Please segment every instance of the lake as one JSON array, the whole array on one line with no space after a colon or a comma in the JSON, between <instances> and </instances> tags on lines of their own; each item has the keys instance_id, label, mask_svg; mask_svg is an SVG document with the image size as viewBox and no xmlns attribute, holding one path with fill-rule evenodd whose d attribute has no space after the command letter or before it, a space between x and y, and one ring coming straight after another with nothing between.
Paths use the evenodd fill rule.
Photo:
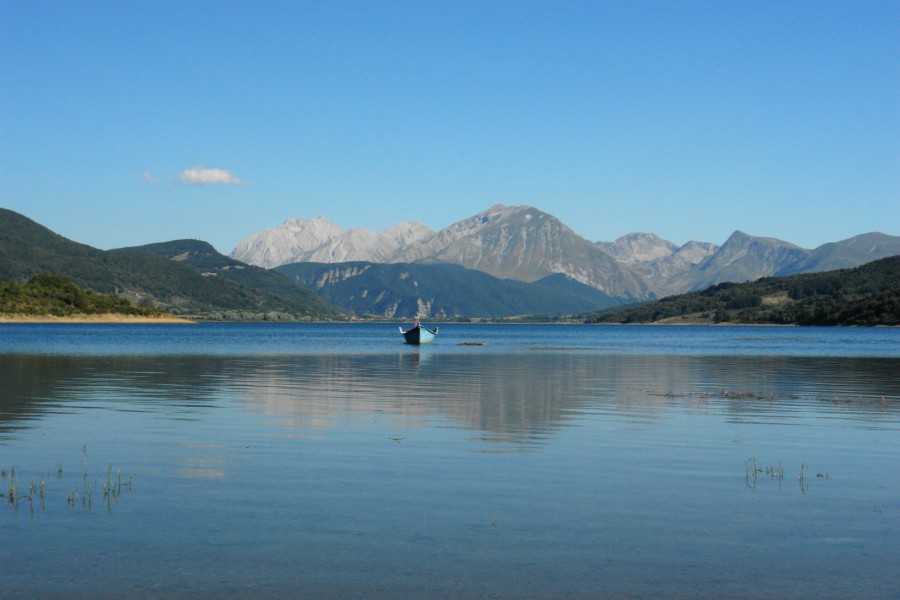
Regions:
<instances>
[{"instance_id":1,"label":"lake","mask_svg":"<svg viewBox=\"0 0 900 600\"><path fill-rule=\"evenodd\" d=\"M900 329L483 325L447 323L432 347L405 346L394 324L0 325L0 597L590 598L704 597L894 598L900 583Z\"/></svg>"}]
</instances>

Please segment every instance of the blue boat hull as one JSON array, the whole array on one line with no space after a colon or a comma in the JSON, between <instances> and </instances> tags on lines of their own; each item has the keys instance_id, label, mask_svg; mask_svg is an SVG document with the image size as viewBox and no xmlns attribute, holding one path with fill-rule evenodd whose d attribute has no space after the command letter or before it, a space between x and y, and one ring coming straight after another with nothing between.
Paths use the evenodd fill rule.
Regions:
<instances>
[{"instance_id":1,"label":"blue boat hull","mask_svg":"<svg viewBox=\"0 0 900 600\"><path fill-rule=\"evenodd\" d=\"M434 338L438 331L437 328L430 330L420 325L417 325L412 328L405 331L400 327L400 332L402 333L407 344L413 344L418 345L425 344L429 344L433 342Z\"/></svg>"}]
</instances>

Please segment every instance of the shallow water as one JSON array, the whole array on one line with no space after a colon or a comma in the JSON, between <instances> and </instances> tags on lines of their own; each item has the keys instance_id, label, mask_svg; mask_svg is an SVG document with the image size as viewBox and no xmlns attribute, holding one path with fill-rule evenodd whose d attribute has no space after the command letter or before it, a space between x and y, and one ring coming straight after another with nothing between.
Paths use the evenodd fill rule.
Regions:
<instances>
[{"instance_id":1,"label":"shallow water","mask_svg":"<svg viewBox=\"0 0 900 600\"><path fill-rule=\"evenodd\" d=\"M900 585L895 566L900 560L900 351L898 331L869 329L585 327L445 325L433 347L404 347L393 325L18 326L0 326L0 441L3 596L326 597L892 597ZM124 485L104 498L109 468L121 470ZM10 482L18 486L18 502L8 503Z\"/></svg>"}]
</instances>

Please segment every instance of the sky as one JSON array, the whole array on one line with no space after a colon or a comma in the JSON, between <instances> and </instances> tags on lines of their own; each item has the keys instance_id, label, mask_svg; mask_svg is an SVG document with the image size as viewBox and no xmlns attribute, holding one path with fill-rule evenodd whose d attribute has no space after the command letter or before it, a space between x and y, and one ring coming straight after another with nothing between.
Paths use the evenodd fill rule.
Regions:
<instances>
[{"instance_id":1,"label":"sky","mask_svg":"<svg viewBox=\"0 0 900 600\"><path fill-rule=\"evenodd\" d=\"M873 230L900 236L900 2L543 1L365 2L0 1L0 203L75 241L106 249L186 238L204 239L225 254L250 235L293 218L326 217L339 226L384 230L398 222L418 220L436 231L497 204L529 205L550 213L590 240L612 240L631 231L653 232L678 244L693 240L723 243L734 230L785 240L809 248Z\"/></svg>"}]
</instances>

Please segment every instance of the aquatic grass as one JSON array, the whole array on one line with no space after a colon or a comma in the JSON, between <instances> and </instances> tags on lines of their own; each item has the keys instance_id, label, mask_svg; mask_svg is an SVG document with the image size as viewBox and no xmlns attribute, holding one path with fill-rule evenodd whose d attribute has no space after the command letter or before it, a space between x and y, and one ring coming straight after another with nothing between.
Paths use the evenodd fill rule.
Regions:
<instances>
[{"instance_id":1,"label":"aquatic grass","mask_svg":"<svg viewBox=\"0 0 900 600\"><path fill-rule=\"evenodd\" d=\"M774 392L748 391L735 391L727 389L712 392L703 390L699 391L680 391L672 390L664 392L646 391L649 396L672 398L698 399L701 405L710 399L717 399L737 401L737 406L742 407L745 401L767 401L771 407L777 402L783 400L797 401L804 397L800 394L794 393L779 394ZM843 406L855 404L861 407L880 407L882 415L886 414L888 403L885 395L867 396L860 395L841 397L835 394L829 397L820 394L813 397L818 402L828 402L836 406Z\"/></svg>"},{"instance_id":2,"label":"aquatic grass","mask_svg":"<svg viewBox=\"0 0 900 600\"><path fill-rule=\"evenodd\" d=\"M528 348L528 350L533 351L559 351L576 350L583 351L598 350L602 348L590 347L568 346L533 346Z\"/></svg>"},{"instance_id":3,"label":"aquatic grass","mask_svg":"<svg viewBox=\"0 0 900 600\"><path fill-rule=\"evenodd\" d=\"M26 489L20 489L20 475L12 465L9 469L5 467L0 468L0 476L5 482L0 490L0 498L5 498L15 511L21 503L27 502L32 516L34 512L34 505L39 503L42 511L45 507L45 503L52 497L53 487L46 484L53 476L53 470L45 471L43 475L32 477ZM96 491L99 495L98 482L90 473L87 446L83 444L82 449L84 470L81 474L81 485L70 489L66 497L67 504L72 507L79 505L87 513L93 508ZM124 492L132 492L132 476L123 477L121 468L108 464L106 471L106 479L102 487L103 499L109 512L113 503L118 503ZM62 462L58 462L55 473L56 480L62 482L64 476Z\"/></svg>"},{"instance_id":4,"label":"aquatic grass","mask_svg":"<svg viewBox=\"0 0 900 600\"><path fill-rule=\"evenodd\" d=\"M0 498L5 497L10 505L16 510L21 503L25 501L33 503L35 498L39 499L42 510L44 507L44 503L46 496L46 478L41 478L39 484L37 478L32 478L27 489L27 493L20 490L20 486L19 477L14 466L11 466L8 472L5 468L0 468L0 478L6 479L5 493L0 492Z\"/></svg>"},{"instance_id":5,"label":"aquatic grass","mask_svg":"<svg viewBox=\"0 0 900 600\"><path fill-rule=\"evenodd\" d=\"M827 402L831 404L836 408L854 405L854 404L861 408L875 408L880 407L880 413L883 417L886 414L889 403L884 395L867 396L859 395L842 397L834 394L829 397L819 393L815 398L817 402Z\"/></svg>"},{"instance_id":6,"label":"aquatic grass","mask_svg":"<svg viewBox=\"0 0 900 600\"><path fill-rule=\"evenodd\" d=\"M45 480L41 480L40 484L37 483L36 479L32 478L29 488L29 494L28 499L33 511L33 504L35 495L37 495L40 501L42 511L43 510L45 497Z\"/></svg>"},{"instance_id":7,"label":"aquatic grass","mask_svg":"<svg viewBox=\"0 0 900 600\"><path fill-rule=\"evenodd\" d=\"M774 392L749 392L745 391L737 392L724 389L717 392L711 392L702 390L697 392L682 392L670 391L663 393L646 392L650 395L675 398L697 398L703 400L714 398L743 400L744 399L767 400L771 402L779 398ZM795 394L789 394L782 397L795 400L800 397Z\"/></svg>"},{"instance_id":8,"label":"aquatic grass","mask_svg":"<svg viewBox=\"0 0 900 600\"><path fill-rule=\"evenodd\" d=\"M745 481L748 488L755 489L760 474L765 478L779 481L779 486L784 477L784 468L780 461L777 466L773 465L762 466L756 460L754 456L747 460L745 467Z\"/></svg>"},{"instance_id":9,"label":"aquatic grass","mask_svg":"<svg viewBox=\"0 0 900 600\"><path fill-rule=\"evenodd\" d=\"M784 468L782 462L779 462L777 466L773 465L764 465L759 464L754 456L746 460L745 469L745 484L748 489L756 489L757 481L761 479L778 480L780 490L784 479ZM800 469L796 478L800 487L801 493L805 494L808 490L809 484L809 467L807 463L801 462ZM815 478L829 480L831 475L827 472L815 472Z\"/></svg>"},{"instance_id":10,"label":"aquatic grass","mask_svg":"<svg viewBox=\"0 0 900 600\"><path fill-rule=\"evenodd\" d=\"M111 464L107 466L107 481L103 488L103 498L107 503L108 510L112 502L118 502L122 492L123 487L129 491L132 489L132 481L130 476L124 484L122 480L121 469L115 468L115 477L113 477L113 468Z\"/></svg>"},{"instance_id":11,"label":"aquatic grass","mask_svg":"<svg viewBox=\"0 0 900 600\"><path fill-rule=\"evenodd\" d=\"M16 507L18 506L20 494L19 495L18 479L16 475L15 467L11 466L8 476L5 470L3 473L3 478L7 479L8 494L6 496L8 500L8 503Z\"/></svg>"}]
</instances>

